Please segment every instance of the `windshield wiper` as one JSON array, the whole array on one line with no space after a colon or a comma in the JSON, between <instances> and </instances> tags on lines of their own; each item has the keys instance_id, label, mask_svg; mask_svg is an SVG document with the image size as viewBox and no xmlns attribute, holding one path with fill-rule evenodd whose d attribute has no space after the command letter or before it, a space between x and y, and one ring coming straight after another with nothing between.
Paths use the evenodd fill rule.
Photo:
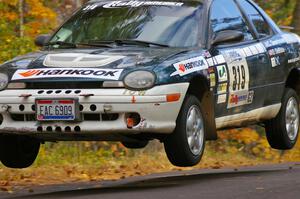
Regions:
<instances>
[{"instance_id":1,"label":"windshield wiper","mask_svg":"<svg viewBox=\"0 0 300 199\"><path fill-rule=\"evenodd\" d=\"M129 39L118 39L114 41L116 42L114 43L120 44L118 45L127 44L141 45L143 46L150 47L151 45L163 47L170 47L169 45L165 44L158 43L154 42L146 41L139 40Z\"/></svg>"},{"instance_id":2,"label":"windshield wiper","mask_svg":"<svg viewBox=\"0 0 300 199\"><path fill-rule=\"evenodd\" d=\"M111 45L108 44L110 43L102 43L94 42L96 43L90 42L86 43L78 43L75 45L81 46L85 46L98 47L102 47L113 48L113 46Z\"/></svg>"},{"instance_id":3,"label":"windshield wiper","mask_svg":"<svg viewBox=\"0 0 300 199\"><path fill-rule=\"evenodd\" d=\"M139 45L147 47L151 47L152 45L156 46L165 47L169 47L169 45L157 43L155 42L145 41L130 39L119 39L111 41L109 40L91 40L87 43L92 44L108 44L106 45L111 44L122 45L126 44L133 45Z\"/></svg>"},{"instance_id":4,"label":"windshield wiper","mask_svg":"<svg viewBox=\"0 0 300 199\"><path fill-rule=\"evenodd\" d=\"M80 46L84 46L101 47L105 47L112 48L112 46L107 44L95 43L73 43L61 41L56 41L54 42L50 42L45 45L47 46L51 46L56 45L63 46L71 48L78 48Z\"/></svg>"},{"instance_id":5,"label":"windshield wiper","mask_svg":"<svg viewBox=\"0 0 300 199\"><path fill-rule=\"evenodd\" d=\"M50 42L45 45L46 46L51 46L56 45L68 47L73 48L77 48L77 45L74 43L67 42L61 41L53 41L55 42Z\"/></svg>"}]
</instances>

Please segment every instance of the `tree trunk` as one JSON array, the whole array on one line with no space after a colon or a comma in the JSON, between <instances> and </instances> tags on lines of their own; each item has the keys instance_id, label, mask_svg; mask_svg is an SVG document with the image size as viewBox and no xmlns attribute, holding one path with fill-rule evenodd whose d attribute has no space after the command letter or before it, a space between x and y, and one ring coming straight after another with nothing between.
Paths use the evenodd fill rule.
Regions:
<instances>
[{"instance_id":1,"label":"tree trunk","mask_svg":"<svg viewBox=\"0 0 300 199\"><path fill-rule=\"evenodd\" d=\"M19 36L22 37L24 36L24 0L19 0L18 11L19 9L19 22L20 20L19 25Z\"/></svg>"},{"instance_id":2,"label":"tree trunk","mask_svg":"<svg viewBox=\"0 0 300 199\"><path fill-rule=\"evenodd\" d=\"M295 29L294 31L295 33L300 34L300 1L297 0L296 5L293 16L293 22L292 24Z\"/></svg>"}]
</instances>

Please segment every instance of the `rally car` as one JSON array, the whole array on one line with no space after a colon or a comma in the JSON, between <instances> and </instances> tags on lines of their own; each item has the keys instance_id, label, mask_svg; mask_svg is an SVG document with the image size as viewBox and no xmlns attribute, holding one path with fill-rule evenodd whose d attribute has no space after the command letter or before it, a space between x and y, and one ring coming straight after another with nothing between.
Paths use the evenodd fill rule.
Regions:
<instances>
[{"instance_id":1,"label":"rally car","mask_svg":"<svg viewBox=\"0 0 300 199\"><path fill-rule=\"evenodd\" d=\"M41 143L60 141L118 141L128 148L141 148L146 146L149 140L158 139L164 143L166 153L171 163L178 166L192 166L200 162L205 146L205 140L217 140L217 129L236 128L257 124L265 127L268 141L273 148L283 150L292 149L297 140L299 127L299 72L300 59L299 50L300 40L297 35L282 31L252 0L207 0L185 1L180 0L158 1L115 1L91 0L83 6L52 35L40 35L35 42L42 50L16 58L1 65L0 70L0 135L0 159L5 166L13 168L24 168L30 166L36 158Z\"/></svg>"}]
</instances>

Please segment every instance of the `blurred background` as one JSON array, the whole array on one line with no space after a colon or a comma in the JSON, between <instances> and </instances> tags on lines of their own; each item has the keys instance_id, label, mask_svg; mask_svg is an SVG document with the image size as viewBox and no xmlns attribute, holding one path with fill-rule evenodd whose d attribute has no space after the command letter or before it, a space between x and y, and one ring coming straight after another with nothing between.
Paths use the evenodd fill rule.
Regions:
<instances>
[{"instance_id":1,"label":"blurred background","mask_svg":"<svg viewBox=\"0 0 300 199\"><path fill-rule=\"evenodd\" d=\"M38 159L32 167L24 170L11 170L0 166L0 189L3 191L13 191L13 187L22 186L29 186L35 184L44 184L59 183L77 181L89 181L101 179L120 179L128 176L148 174L148 173L183 169L171 166L164 153L162 144L158 142L151 142L145 149L139 150L131 150L127 149L118 143L98 142L68 142L64 143L47 143L42 146ZM36 36L41 34L53 32L56 28L78 8L85 2L78 0L0 0L0 63L8 60L18 55L24 54L28 52L38 50L33 41ZM198 168L212 168L217 169L221 167L228 166L232 167L244 165L250 165L280 162L293 162L300 161L300 142L294 150L286 152L273 150L270 148L265 137L264 129L260 127L251 127L248 128L224 131L220 132L220 139L216 142L208 142L207 147L203 161L199 164ZM256 0L278 24L284 26L291 26L296 28L292 31L300 33L300 0Z\"/></svg>"}]
</instances>

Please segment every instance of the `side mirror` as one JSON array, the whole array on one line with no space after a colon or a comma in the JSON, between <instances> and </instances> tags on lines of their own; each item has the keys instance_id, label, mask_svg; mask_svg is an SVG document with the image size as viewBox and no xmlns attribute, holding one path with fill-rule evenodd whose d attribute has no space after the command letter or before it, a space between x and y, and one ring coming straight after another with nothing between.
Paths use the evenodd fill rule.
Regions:
<instances>
[{"instance_id":1,"label":"side mirror","mask_svg":"<svg viewBox=\"0 0 300 199\"><path fill-rule=\"evenodd\" d=\"M40 35L36 37L35 41L35 45L41 47L42 47L50 40L51 36L47 34L43 34L45 35Z\"/></svg>"},{"instance_id":2,"label":"side mirror","mask_svg":"<svg viewBox=\"0 0 300 199\"><path fill-rule=\"evenodd\" d=\"M244 40L244 34L242 32L234 30L223 30L225 31L221 31L215 34L214 38L211 44L213 46L215 46L221 44L236 42L239 42Z\"/></svg>"}]
</instances>

